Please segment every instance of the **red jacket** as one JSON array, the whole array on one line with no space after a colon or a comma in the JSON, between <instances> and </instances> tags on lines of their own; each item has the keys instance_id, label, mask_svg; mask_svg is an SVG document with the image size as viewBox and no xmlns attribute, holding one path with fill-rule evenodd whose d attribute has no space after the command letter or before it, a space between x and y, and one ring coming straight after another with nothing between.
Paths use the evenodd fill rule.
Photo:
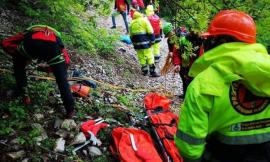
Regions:
<instances>
[{"instance_id":1,"label":"red jacket","mask_svg":"<svg viewBox=\"0 0 270 162\"><path fill-rule=\"evenodd\" d=\"M176 65L180 65L181 67L182 61L181 54L180 54L178 49L174 46L173 49L173 57L172 61L173 59L173 64ZM204 52L203 49L203 48L201 45L199 52L199 56L202 56ZM194 58L191 58L189 65L190 68L191 66L196 59L197 58L192 57Z\"/></svg>"},{"instance_id":2,"label":"red jacket","mask_svg":"<svg viewBox=\"0 0 270 162\"><path fill-rule=\"evenodd\" d=\"M117 11L122 12L124 12L128 10L129 12L129 5L127 1L128 0L115 0L115 9L117 9Z\"/></svg>"},{"instance_id":3,"label":"red jacket","mask_svg":"<svg viewBox=\"0 0 270 162\"><path fill-rule=\"evenodd\" d=\"M173 49L173 57L172 61L173 59L173 64L176 65L180 65L181 63L181 57L179 51L175 46L174 44Z\"/></svg>"},{"instance_id":4,"label":"red jacket","mask_svg":"<svg viewBox=\"0 0 270 162\"><path fill-rule=\"evenodd\" d=\"M143 0L137 0L138 6L142 8L146 8L145 7Z\"/></svg>"}]
</instances>

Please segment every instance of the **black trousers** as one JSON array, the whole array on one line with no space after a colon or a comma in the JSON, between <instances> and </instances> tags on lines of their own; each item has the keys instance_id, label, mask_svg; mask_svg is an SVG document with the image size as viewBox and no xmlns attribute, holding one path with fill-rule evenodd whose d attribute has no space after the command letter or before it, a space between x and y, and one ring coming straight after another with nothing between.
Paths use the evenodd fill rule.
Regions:
<instances>
[{"instance_id":1,"label":"black trousers","mask_svg":"<svg viewBox=\"0 0 270 162\"><path fill-rule=\"evenodd\" d=\"M268 142L260 144L238 145L228 145L224 144L212 139L207 142L206 149L202 162L270 162L270 142Z\"/></svg>"},{"instance_id":2,"label":"black trousers","mask_svg":"<svg viewBox=\"0 0 270 162\"><path fill-rule=\"evenodd\" d=\"M61 47L57 44L58 43L39 40L34 40L30 37L26 37L23 43L25 49L27 53L28 54L32 57L39 60L47 62L48 61L53 58L57 56L61 53ZM67 65L63 62L58 64L54 65L51 66L54 75L56 79L57 84L60 91L61 97L63 101L67 113L73 111L74 107L74 99L71 92L67 79ZM26 93L25 92L24 88L25 89L27 85L26 73L26 69L25 69L27 61L27 58L19 54L16 54L13 58L13 63L15 79L16 79L17 88L20 94Z\"/></svg>"},{"instance_id":3,"label":"black trousers","mask_svg":"<svg viewBox=\"0 0 270 162\"><path fill-rule=\"evenodd\" d=\"M188 86L192 80L193 79L188 76L189 68L187 67L181 67L181 69L179 73L182 80L183 88L183 92L184 96L185 96L187 89Z\"/></svg>"}]
</instances>

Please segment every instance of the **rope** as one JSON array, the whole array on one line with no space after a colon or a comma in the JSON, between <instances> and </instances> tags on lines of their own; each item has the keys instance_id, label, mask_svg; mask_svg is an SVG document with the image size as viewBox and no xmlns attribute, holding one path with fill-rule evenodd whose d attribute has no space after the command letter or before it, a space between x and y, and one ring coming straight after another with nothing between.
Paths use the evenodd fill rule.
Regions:
<instances>
[{"instance_id":1,"label":"rope","mask_svg":"<svg viewBox=\"0 0 270 162\"><path fill-rule=\"evenodd\" d=\"M127 87L113 85L111 84L96 80L90 77L72 77L68 78L68 81L77 81L90 80L95 82L101 85L103 85L112 89L120 90L125 89L132 92L144 92L157 91L155 90L159 89L161 93L167 95L165 96L172 97L173 95L173 93L169 92L167 92L166 88L165 88L161 86L157 86L149 89L145 89L141 88L137 89L125 88ZM53 77L47 77L43 76L29 75L30 78L34 78L42 80L48 80L53 81L56 79ZM5 73L12 73L12 71L5 69L0 69L0 72Z\"/></svg>"},{"instance_id":2,"label":"rope","mask_svg":"<svg viewBox=\"0 0 270 162\"><path fill-rule=\"evenodd\" d=\"M160 72L161 74L161 75L166 77L166 75L172 71L173 71L173 67L174 68L171 56L168 55L166 58L166 61L163 67Z\"/></svg>"}]
</instances>

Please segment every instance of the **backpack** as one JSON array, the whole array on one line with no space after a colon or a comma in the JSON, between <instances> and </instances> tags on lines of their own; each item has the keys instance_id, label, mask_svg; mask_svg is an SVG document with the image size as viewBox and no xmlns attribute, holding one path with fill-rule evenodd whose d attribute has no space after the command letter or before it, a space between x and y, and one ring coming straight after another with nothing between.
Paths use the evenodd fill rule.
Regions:
<instances>
[{"instance_id":1,"label":"backpack","mask_svg":"<svg viewBox=\"0 0 270 162\"><path fill-rule=\"evenodd\" d=\"M18 33L15 35L7 38L2 41L1 43L4 50L4 51L12 56L16 56L18 53L31 59L32 57L28 54L26 52L23 47L22 43L26 37L31 37L31 39L41 40L53 42L57 43L61 49L62 55L64 60L66 64L70 64L70 59L69 55L64 47L64 46L60 38L61 34L55 29L51 27L44 25L35 25L28 28L22 33Z\"/></svg>"},{"instance_id":2,"label":"backpack","mask_svg":"<svg viewBox=\"0 0 270 162\"><path fill-rule=\"evenodd\" d=\"M171 102L169 99L156 93L150 93L145 96L144 100L146 111L147 114L153 130L157 140L160 141L160 148L164 148L165 152L162 151L163 155L163 159L167 159L167 162L169 161L178 162L183 162L183 159L178 150L175 144L174 139L174 134L175 136L177 130L178 116L171 112L169 107Z\"/></svg>"},{"instance_id":3,"label":"backpack","mask_svg":"<svg viewBox=\"0 0 270 162\"><path fill-rule=\"evenodd\" d=\"M148 16L148 19L151 24L152 28L153 26L154 34L155 36L160 35L160 29L161 31L160 22L160 18L156 15L151 15L153 16Z\"/></svg>"},{"instance_id":4,"label":"backpack","mask_svg":"<svg viewBox=\"0 0 270 162\"><path fill-rule=\"evenodd\" d=\"M156 131L163 144L166 151L173 161L174 162L183 162L183 160L175 144L174 139L174 135L175 135L177 130L178 116L169 111L165 111L167 112L162 112L157 114L151 115L150 118L151 123Z\"/></svg>"},{"instance_id":5,"label":"backpack","mask_svg":"<svg viewBox=\"0 0 270 162\"><path fill-rule=\"evenodd\" d=\"M129 128L117 127L119 128L114 128L112 132L113 143L110 147L110 149L115 158L117 159L121 162L162 162L162 160L157 151L152 140L150 135L146 132L143 130L133 128Z\"/></svg>"}]
</instances>

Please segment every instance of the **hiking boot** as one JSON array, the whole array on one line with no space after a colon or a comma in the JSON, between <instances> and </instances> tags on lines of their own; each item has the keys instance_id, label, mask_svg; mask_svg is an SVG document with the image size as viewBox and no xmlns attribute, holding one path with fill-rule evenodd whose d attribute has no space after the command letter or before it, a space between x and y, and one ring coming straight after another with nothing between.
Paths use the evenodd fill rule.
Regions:
<instances>
[{"instance_id":1,"label":"hiking boot","mask_svg":"<svg viewBox=\"0 0 270 162\"><path fill-rule=\"evenodd\" d=\"M150 77L160 77L159 73L158 75L154 70L154 72L150 72Z\"/></svg>"},{"instance_id":2,"label":"hiking boot","mask_svg":"<svg viewBox=\"0 0 270 162\"><path fill-rule=\"evenodd\" d=\"M142 75L145 76L149 75L148 74L148 70L144 70L143 72L142 70Z\"/></svg>"},{"instance_id":3,"label":"hiking boot","mask_svg":"<svg viewBox=\"0 0 270 162\"><path fill-rule=\"evenodd\" d=\"M116 29L116 26L112 26L112 27L109 28L111 29Z\"/></svg>"},{"instance_id":4,"label":"hiking boot","mask_svg":"<svg viewBox=\"0 0 270 162\"><path fill-rule=\"evenodd\" d=\"M160 75L156 73L155 69L155 65L153 64L151 65L150 66L150 77L159 77Z\"/></svg>"},{"instance_id":5,"label":"hiking boot","mask_svg":"<svg viewBox=\"0 0 270 162\"><path fill-rule=\"evenodd\" d=\"M147 65L143 65L141 68L142 74L143 75L145 76L148 75L148 66Z\"/></svg>"}]
</instances>

